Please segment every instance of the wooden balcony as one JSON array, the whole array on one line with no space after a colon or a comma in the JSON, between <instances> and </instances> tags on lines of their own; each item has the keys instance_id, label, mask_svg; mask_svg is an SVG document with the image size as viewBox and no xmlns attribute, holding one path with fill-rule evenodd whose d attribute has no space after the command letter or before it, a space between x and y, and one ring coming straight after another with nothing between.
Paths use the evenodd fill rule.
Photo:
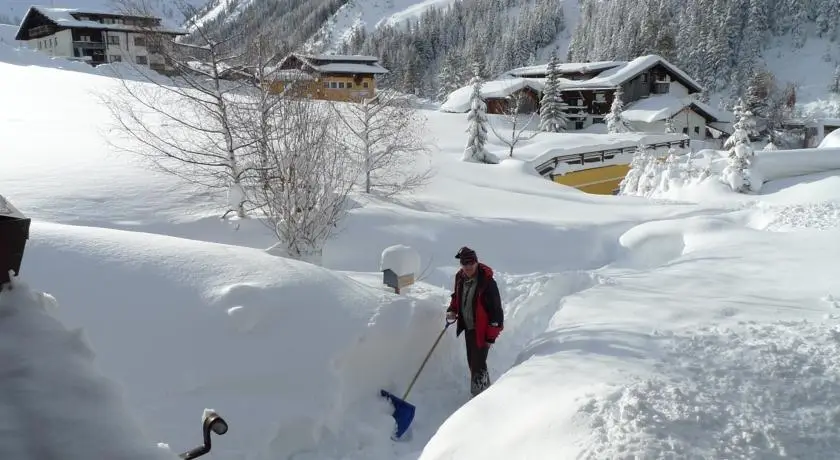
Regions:
<instances>
[{"instance_id":1,"label":"wooden balcony","mask_svg":"<svg viewBox=\"0 0 840 460\"><path fill-rule=\"evenodd\" d=\"M73 47L84 49L90 49L105 50L107 46L105 42L83 41L73 41Z\"/></svg>"}]
</instances>

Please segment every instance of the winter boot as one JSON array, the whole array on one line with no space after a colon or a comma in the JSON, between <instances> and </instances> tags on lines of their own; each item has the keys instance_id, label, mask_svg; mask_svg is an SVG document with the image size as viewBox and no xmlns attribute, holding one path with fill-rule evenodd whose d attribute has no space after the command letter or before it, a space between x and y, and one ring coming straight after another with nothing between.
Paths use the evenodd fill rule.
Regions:
<instances>
[{"instance_id":1,"label":"winter boot","mask_svg":"<svg viewBox=\"0 0 840 460\"><path fill-rule=\"evenodd\" d=\"M480 371L472 376L471 381L471 393L473 397L477 396L479 394L491 385L490 377L488 371Z\"/></svg>"}]
</instances>

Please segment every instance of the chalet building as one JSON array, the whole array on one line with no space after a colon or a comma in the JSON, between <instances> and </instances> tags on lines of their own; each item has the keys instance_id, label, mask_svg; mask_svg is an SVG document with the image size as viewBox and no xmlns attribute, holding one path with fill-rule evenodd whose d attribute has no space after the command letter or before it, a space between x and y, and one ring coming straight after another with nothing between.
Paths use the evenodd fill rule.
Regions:
<instances>
[{"instance_id":1,"label":"chalet building","mask_svg":"<svg viewBox=\"0 0 840 460\"><path fill-rule=\"evenodd\" d=\"M350 55L309 55L292 53L281 60L274 69L268 70L272 76L271 91L275 93L288 92L294 95L316 99L338 101L360 101L374 96L376 88L376 77L389 71L378 64L378 58L372 56Z\"/></svg>"},{"instance_id":2,"label":"chalet building","mask_svg":"<svg viewBox=\"0 0 840 460\"><path fill-rule=\"evenodd\" d=\"M624 106L623 116L634 130L641 132L665 132L668 123L676 132L686 134L693 140L715 140L719 144L731 131L731 117L697 100L695 96L704 90L700 84L679 68L658 55L645 55L630 61L605 61L585 63L562 63L558 65L559 82L562 98L568 106L568 131L585 130L592 132L606 131L605 122L605 117L610 111L616 87L621 87ZM537 65L510 70L495 80L485 82L481 92L489 114L506 113L511 100L521 96L520 114L537 111L547 75L547 65ZM473 88L465 87L454 91L440 109L444 111L461 112L469 111L469 97Z\"/></svg>"},{"instance_id":3,"label":"chalet building","mask_svg":"<svg viewBox=\"0 0 840 460\"><path fill-rule=\"evenodd\" d=\"M163 26L160 18L148 16L123 14L82 9L31 6L24 17L18 29L15 39L26 43L30 48L39 50L52 56L63 57L86 62L94 66L107 63L129 61L159 71L167 71L169 67L160 53L160 40L186 34L185 30Z\"/></svg>"}]
</instances>

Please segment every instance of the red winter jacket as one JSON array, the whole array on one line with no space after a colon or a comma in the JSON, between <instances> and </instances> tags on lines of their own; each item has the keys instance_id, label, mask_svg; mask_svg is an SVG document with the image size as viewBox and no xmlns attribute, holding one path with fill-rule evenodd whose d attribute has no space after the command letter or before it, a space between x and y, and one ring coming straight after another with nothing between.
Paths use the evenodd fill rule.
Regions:
<instances>
[{"instance_id":1,"label":"red winter jacket","mask_svg":"<svg viewBox=\"0 0 840 460\"><path fill-rule=\"evenodd\" d=\"M474 312L477 345L482 348L487 346L487 342L493 344L503 329L504 314L502 308L499 290L496 282L493 277L493 271L489 266L479 263L477 270L477 282L473 308ZM455 277L454 291L447 311L453 311L458 315L456 337L466 328L460 312L463 279L467 278L463 270L459 270Z\"/></svg>"}]
</instances>

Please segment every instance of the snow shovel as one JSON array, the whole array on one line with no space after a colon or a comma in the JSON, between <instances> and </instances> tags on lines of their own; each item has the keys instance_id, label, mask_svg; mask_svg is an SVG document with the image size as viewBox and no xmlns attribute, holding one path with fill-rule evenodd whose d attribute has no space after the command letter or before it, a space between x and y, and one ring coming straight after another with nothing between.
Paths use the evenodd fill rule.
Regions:
<instances>
[{"instance_id":1,"label":"snow shovel","mask_svg":"<svg viewBox=\"0 0 840 460\"><path fill-rule=\"evenodd\" d=\"M392 440L398 441L408 429L414 418L416 407L406 401L408 395L434 350L438 344L448 327L455 323L457 320L447 320L445 326L440 333L412 380L402 398L398 398L393 394L383 389L379 392L383 397L388 398L391 402L394 408L393 416L397 425L396 430L391 437Z\"/></svg>"}]
</instances>

